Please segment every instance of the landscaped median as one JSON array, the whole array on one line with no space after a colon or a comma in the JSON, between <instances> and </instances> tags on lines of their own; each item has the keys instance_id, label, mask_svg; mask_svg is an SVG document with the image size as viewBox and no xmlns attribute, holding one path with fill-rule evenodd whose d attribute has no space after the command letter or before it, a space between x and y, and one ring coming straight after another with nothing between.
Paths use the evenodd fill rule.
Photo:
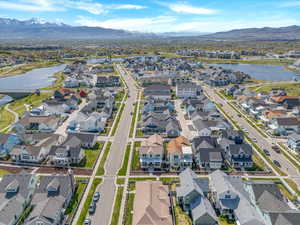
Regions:
<instances>
[{"instance_id":1,"label":"landscaped median","mask_svg":"<svg viewBox=\"0 0 300 225\"><path fill-rule=\"evenodd\" d=\"M131 170L138 170L140 166L139 165L139 154L137 150L137 148L141 146L141 142L134 142L132 157L131 166Z\"/></svg>"},{"instance_id":2,"label":"landscaped median","mask_svg":"<svg viewBox=\"0 0 300 225\"><path fill-rule=\"evenodd\" d=\"M136 122L137 112L138 108L138 104L136 101L135 105L133 115L131 122L129 137L130 138L134 137L133 136L133 134Z\"/></svg>"},{"instance_id":3,"label":"landscaped median","mask_svg":"<svg viewBox=\"0 0 300 225\"><path fill-rule=\"evenodd\" d=\"M112 136L114 136L119 125L120 120L123 113L125 107L125 103L122 103L118 112L117 113L117 117L115 118L114 127L111 129L113 129L111 135ZM127 92L123 98L123 102L125 102L128 96L128 94Z\"/></svg>"},{"instance_id":4,"label":"landscaped median","mask_svg":"<svg viewBox=\"0 0 300 225\"><path fill-rule=\"evenodd\" d=\"M127 225L132 225L133 219L133 212L132 214L133 208L135 195L134 193L131 193L127 194L127 197L125 205L126 205L125 211L124 214L123 222L125 222L122 224Z\"/></svg>"},{"instance_id":5,"label":"landscaped median","mask_svg":"<svg viewBox=\"0 0 300 225\"><path fill-rule=\"evenodd\" d=\"M77 222L77 225L82 225L88 212L88 209L92 201L93 196L95 191L98 186L102 181L102 179L100 178L95 178L89 191L88 195L86 199L83 207L81 211L80 216Z\"/></svg>"},{"instance_id":6,"label":"landscaped median","mask_svg":"<svg viewBox=\"0 0 300 225\"><path fill-rule=\"evenodd\" d=\"M123 160L122 166L119 170L118 172L118 176L125 176L127 173L128 168L128 164L129 160L131 147L132 143L128 143L125 150L125 154Z\"/></svg>"},{"instance_id":7,"label":"landscaped median","mask_svg":"<svg viewBox=\"0 0 300 225\"><path fill-rule=\"evenodd\" d=\"M96 175L99 176L103 176L105 173L105 168L104 170L105 163L109 153L111 145L112 145L112 142L109 141L106 146L103 153L100 163L100 164L97 171Z\"/></svg>"},{"instance_id":8,"label":"landscaped median","mask_svg":"<svg viewBox=\"0 0 300 225\"><path fill-rule=\"evenodd\" d=\"M113 212L112 216L111 225L118 225L120 213L120 211L122 200L124 188L123 186L119 186L117 189L116 197L115 199Z\"/></svg>"}]
</instances>

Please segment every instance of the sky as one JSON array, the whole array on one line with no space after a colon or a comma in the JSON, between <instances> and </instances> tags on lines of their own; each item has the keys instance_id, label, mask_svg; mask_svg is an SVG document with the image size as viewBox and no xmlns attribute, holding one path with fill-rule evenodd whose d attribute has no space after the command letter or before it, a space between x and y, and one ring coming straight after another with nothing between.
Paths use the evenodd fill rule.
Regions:
<instances>
[{"instance_id":1,"label":"sky","mask_svg":"<svg viewBox=\"0 0 300 225\"><path fill-rule=\"evenodd\" d=\"M236 29L258 27L277 27L295 25L300 25L300 0L187 0L183 1L171 0L0 0L0 17L24 20L34 18L38 18L42 21L61 23L77 26L97 26L106 28L121 29L132 31L161 33L166 32L203 32L208 33Z\"/></svg>"}]
</instances>

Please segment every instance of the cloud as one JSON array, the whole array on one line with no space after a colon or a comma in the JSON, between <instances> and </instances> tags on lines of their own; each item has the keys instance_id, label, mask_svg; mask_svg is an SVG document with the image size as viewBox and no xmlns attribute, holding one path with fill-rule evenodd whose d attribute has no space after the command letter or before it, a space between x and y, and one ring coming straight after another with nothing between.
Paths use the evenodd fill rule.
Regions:
<instances>
[{"instance_id":1,"label":"cloud","mask_svg":"<svg viewBox=\"0 0 300 225\"><path fill-rule=\"evenodd\" d=\"M160 1L159 5L160 4L167 7L172 11L177 13L186 14L192 14L203 15L207 15L216 14L217 12L217 10L200 7L192 6L185 2L171 3L161 3Z\"/></svg>"},{"instance_id":2,"label":"cloud","mask_svg":"<svg viewBox=\"0 0 300 225\"><path fill-rule=\"evenodd\" d=\"M78 24L86 26L100 27L116 29L122 29L131 31L152 32L162 32L167 30L170 24L175 22L176 18L168 16L149 17L141 18L121 18L111 19L100 21L85 17L81 16L79 16L76 22Z\"/></svg>"},{"instance_id":3,"label":"cloud","mask_svg":"<svg viewBox=\"0 0 300 225\"><path fill-rule=\"evenodd\" d=\"M289 2L284 2L280 4L280 7L300 7L300 1L287 1Z\"/></svg>"},{"instance_id":4,"label":"cloud","mask_svg":"<svg viewBox=\"0 0 300 225\"><path fill-rule=\"evenodd\" d=\"M49 0L22 0L18 1L0 1L0 8L9 10L26 11L60 11L64 10L62 8L54 7Z\"/></svg>"},{"instance_id":5,"label":"cloud","mask_svg":"<svg viewBox=\"0 0 300 225\"><path fill-rule=\"evenodd\" d=\"M115 9L136 9L136 10L148 8L145 6L138 5L126 4L119 4L121 5L117 4L119 5L114 5L108 6L108 8Z\"/></svg>"},{"instance_id":6,"label":"cloud","mask_svg":"<svg viewBox=\"0 0 300 225\"><path fill-rule=\"evenodd\" d=\"M132 9L137 10L146 8L146 6L137 5L129 4L109 4L105 5L95 1L95 0L56 0L0 0L0 8L9 10L26 11L64 11L68 9L75 9L85 11L91 14L98 15L106 13L112 10L130 10Z\"/></svg>"}]
</instances>

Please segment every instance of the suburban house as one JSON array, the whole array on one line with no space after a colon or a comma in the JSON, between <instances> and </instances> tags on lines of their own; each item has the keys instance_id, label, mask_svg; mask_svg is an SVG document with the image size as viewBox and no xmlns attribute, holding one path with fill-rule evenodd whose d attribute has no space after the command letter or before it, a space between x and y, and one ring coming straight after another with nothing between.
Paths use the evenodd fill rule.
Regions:
<instances>
[{"instance_id":1,"label":"suburban house","mask_svg":"<svg viewBox=\"0 0 300 225\"><path fill-rule=\"evenodd\" d=\"M234 176L230 176L218 170L209 175L210 179L210 183L211 197L214 207L218 210L221 216L227 216L236 220L237 224L242 225L247 225L251 224L260 225L266 225L263 219L256 210L250 199L249 193L244 189L244 185L243 181L240 177Z\"/></svg>"},{"instance_id":2,"label":"suburban house","mask_svg":"<svg viewBox=\"0 0 300 225\"><path fill-rule=\"evenodd\" d=\"M186 168L192 168L193 164L193 154L191 144L188 139L182 136L180 136L170 141L167 146L167 151L169 166L172 169L178 169L182 170Z\"/></svg>"},{"instance_id":3,"label":"suburban house","mask_svg":"<svg viewBox=\"0 0 300 225\"><path fill-rule=\"evenodd\" d=\"M50 151L51 146L59 144L62 140L62 136L55 134L51 134L51 135L40 133L36 133L31 136L27 135L27 137L23 136L23 145L17 145L11 150L10 155L13 161L19 162L38 163L42 163L47 157Z\"/></svg>"},{"instance_id":4,"label":"suburban house","mask_svg":"<svg viewBox=\"0 0 300 225\"><path fill-rule=\"evenodd\" d=\"M16 135L12 134L2 134L1 132L0 137L0 158L3 158L8 156L13 148L17 145L21 143L22 141L20 137Z\"/></svg>"},{"instance_id":5,"label":"suburban house","mask_svg":"<svg viewBox=\"0 0 300 225\"><path fill-rule=\"evenodd\" d=\"M300 210L291 209L285 198L282 194L280 190L278 185L274 181L266 180L252 180L245 182L245 189L249 194L251 202L256 206L257 211L264 220L267 225L278 225L282 224L293 225L299 223L300 219Z\"/></svg>"},{"instance_id":6,"label":"suburban house","mask_svg":"<svg viewBox=\"0 0 300 225\"><path fill-rule=\"evenodd\" d=\"M72 174L68 174L66 175L59 175L41 176L38 184L35 191L31 204L33 206L33 210L29 214L24 223L26 225L58 225L62 224L65 210L69 204L71 200L75 190L75 180Z\"/></svg>"},{"instance_id":7,"label":"suburban house","mask_svg":"<svg viewBox=\"0 0 300 225\"><path fill-rule=\"evenodd\" d=\"M50 162L56 166L60 166L64 167L72 165L78 165L84 158L85 157L84 152L79 145L75 146L64 145L60 146L52 146L49 154Z\"/></svg>"},{"instance_id":8,"label":"suburban house","mask_svg":"<svg viewBox=\"0 0 300 225\"><path fill-rule=\"evenodd\" d=\"M201 94L201 89L197 84L190 82L186 82L188 83L180 83L176 85L176 96L179 98L196 98L197 96Z\"/></svg>"},{"instance_id":9,"label":"suburban house","mask_svg":"<svg viewBox=\"0 0 300 225\"><path fill-rule=\"evenodd\" d=\"M60 118L56 116L52 115L48 116L32 116L27 114L14 125L13 129L17 131L18 133L35 132L49 132L47 133L53 132L57 129L60 123Z\"/></svg>"},{"instance_id":10,"label":"suburban house","mask_svg":"<svg viewBox=\"0 0 300 225\"><path fill-rule=\"evenodd\" d=\"M171 204L170 203L168 186L163 185L161 181L140 181L136 183L136 187L134 203L133 212L133 220L132 225L144 225L146 224L151 225L173 225L172 218L170 211Z\"/></svg>"},{"instance_id":11,"label":"suburban house","mask_svg":"<svg viewBox=\"0 0 300 225\"><path fill-rule=\"evenodd\" d=\"M8 175L4 175L0 182L0 225L15 225L25 209L30 203L34 192L37 181L37 177L32 174L10 174Z\"/></svg>"},{"instance_id":12,"label":"suburban house","mask_svg":"<svg viewBox=\"0 0 300 225\"><path fill-rule=\"evenodd\" d=\"M148 98L149 97L155 99L167 100L171 99L171 90L170 86L166 85L156 84L158 85L150 85L144 88L144 96Z\"/></svg>"},{"instance_id":13,"label":"suburban house","mask_svg":"<svg viewBox=\"0 0 300 225\"><path fill-rule=\"evenodd\" d=\"M276 134L283 135L287 135L288 133L295 132L300 132L299 126L300 128L300 120L299 122L298 118L292 117L286 117L284 118L275 118L269 126L272 130L273 129Z\"/></svg>"},{"instance_id":14,"label":"suburban house","mask_svg":"<svg viewBox=\"0 0 300 225\"><path fill-rule=\"evenodd\" d=\"M180 182L180 186L176 188L176 193L178 202L182 209L190 215L192 219L194 225L218 225L218 218L211 204L207 198L207 194L209 190L209 186L208 179L204 178L198 178L196 174L189 168L188 168L179 174Z\"/></svg>"},{"instance_id":15,"label":"suburban house","mask_svg":"<svg viewBox=\"0 0 300 225\"><path fill-rule=\"evenodd\" d=\"M99 75L101 76L96 76L97 80L96 78L96 87L117 87L121 85L120 78L119 76L109 75L105 76L103 75Z\"/></svg>"},{"instance_id":16,"label":"suburban house","mask_svg":"<svg viewBox=\"0 0 300 225\"><path fill-rule=\"evenodd\" d=\"M146 169L161 169L163 161L164 153L163 138L156 134L151 136L146 140L142 142L140 147L138 149L140 162L141 168Z\"/></svg>"},{"instance_id":17,"label":"suburban house","mask_svg":"<svg viewBox=\"0 0 300 225\"><path fill-rule=\"evenodd\" d=\"M225 153L225 157L228 163L229 162L234 168L238 168L240 169L245 168L249 168L253 167L253 163L252 159L253 151L251 145L244 143L246 144L236 144L230 140L228 141L227 142L225 138L220 142L220 144Z\"/></svg>"},{"instance_id":18,"label":"suburban house","mask_svg":"<svg viewBox=\"0 0 300 225\"><path fill-rule=\"evenodd\" d=\"M81 146L83 148L94 148L96 144L97 140L97 136L94 134L84 133L70 132L72 133L68 133L68 135L64 144L66 145L70 145L69 141L73 141L71 140L75 137L80 140Z\"/></svg>"},{"instance_id":19,"label":"suburban house","mask_svg":"<svg viewBox=\"0 0 300 225\"><path fill-rule=\"evenodd\" d=\"M214 169L219 169L223 167L224 167L224 150L220 148L220 147L217 141L217 137L205 136L201 136L194 138L192 142L192 146L195 162L197 166L197 167L201 168Z\"/></svg>"},{"instance_id":20,"label":"suburban house","mask_svg":"<svg viewBox=\"0 0 300 225\"><path fill-rule=\"evenodd\" d=\"M293 153L295 154L299 154L300 146L300 134L293 132L292 134L288 136L288 139L287 144L290 149L292 149Z\"/></svg>"}]
</instances>

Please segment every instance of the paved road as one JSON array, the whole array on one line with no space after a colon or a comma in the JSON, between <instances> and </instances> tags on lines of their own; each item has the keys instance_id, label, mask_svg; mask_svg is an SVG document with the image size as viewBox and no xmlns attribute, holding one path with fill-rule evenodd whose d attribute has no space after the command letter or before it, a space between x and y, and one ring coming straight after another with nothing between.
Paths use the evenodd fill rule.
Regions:
<instances>
[{"instance_id":1,"label":"paved road","mask_svg":"<svg viewBox=\"0 0 300 225\"><path fill-rule=\"evenodd\" d=\"M292 177L295 182L297 183L298 187L300 187L300 174L297 168L292 165L284 155L279 153L279 154L272 150L272 139L266 138L264 137L254 128L242 117L239 117L237 112L227 103L227 101L219 97L215 92L213 88L203 87L206 92L214 102L224 105L222 107L223 109L233 120L238 121L240 127L245 128L248 130L249 137L253 140L254 138L257 140L257 144L261 149L265 149L269 150L270 154L271 154L269 158L272 160L277 160L281 164L281 168L280 169L291 177Z\"/></svg>"},{"instance_id":2,"label":"paved road","mask_svg":"<svg viewBox=\"0 0 300 225\"><path fill-rule=\"evenodd\" d=\"M90 217L92 220L92 225L108 225L110 224L116 190L116 186L115 184L118 171L122 164L125 149L128 141L128 137L130 129L132 116L131 113L134 109L133 105L136 101L137 93L137 89L134 84L134 80L130 77L124 73L122 75L127 83L129 92L129 96L126 102L116 134L113 138L111 147L110 152L105 165L105 175L103 181L99 187L97 191L100 191L101 198L97 204L96 211L94 215ZM123 73L121 69L120 72Z\"/></svg>"},{"instance_id":3,"label":"paved road","mask_svg":"<svg viewBox=\"0 0 300 225\"><path fill-rule=\"evenodd\" d=\"M190 130L187 123L186 119L185 119L183 110L180 106L182 102L182 100L181 99L177 99L176 101L175 99L175 107L177 114L177 119L180 123L182 130L181 135L189 139L189 140L193 139L194 136Z\"/></svg>"}]
</instances>

